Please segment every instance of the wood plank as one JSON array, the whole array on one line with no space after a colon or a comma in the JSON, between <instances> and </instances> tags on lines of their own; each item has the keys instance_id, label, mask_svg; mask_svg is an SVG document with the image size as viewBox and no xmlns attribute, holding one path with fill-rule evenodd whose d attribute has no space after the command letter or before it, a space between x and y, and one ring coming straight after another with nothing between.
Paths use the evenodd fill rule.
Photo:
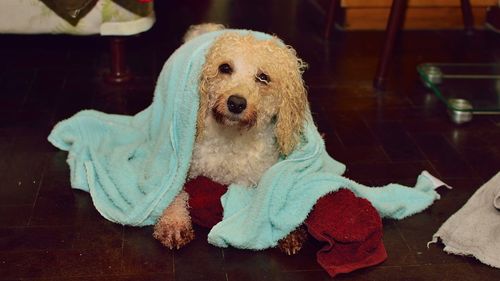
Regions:
<instances>
[{"instance_id":1,"label":"wood plank","mask_svg":"<svg viewBox=\"0 0 500 281\"><path fill-rule=\"evenodd\" d=\"M390 7L392 3L392 0L341 0L341 6L347 8L354 8L383 7ZM409 0L408 5L410 7L460 7L460 0ZM474 7L479 7L496 6L499 2L496 0L471 0L471 5Z\"/></svg>"},{"instance_id":2,"label":"wood plank","mask_svg":"<svg viewBox=\"0 0 500 281\"><path fill-rule=\"evenodd\" d=\"M445 7L441 8L409 8L407 12L404 27L406 29L459 29L463 28L463 22L461 8ZM345 18L344 27L349 30L385 30L390 9L386 8L350 8L345 10ZM486 8L472 8L476 28L482 28L484 25Z\"/></svg>"}]
</instances>

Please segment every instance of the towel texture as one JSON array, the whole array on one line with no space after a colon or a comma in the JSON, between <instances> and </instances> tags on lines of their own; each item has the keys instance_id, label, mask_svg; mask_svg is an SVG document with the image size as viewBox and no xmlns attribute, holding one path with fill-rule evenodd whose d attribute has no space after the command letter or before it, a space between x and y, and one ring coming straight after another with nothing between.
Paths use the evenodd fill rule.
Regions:
<instances>
[{"instance_id":1,"label":"towel texture","mask_svg":"<svg viewBox=\"0 0 500 281\"><path fill-rule=\"evenodd\" d=\"M215 225L223 219L223 208L220 199L227 190L227 186L215 182L205 177L200 177L190 180L185 184L184 189L189 195L189 213L194 224L211 229Z\"/></svg>"},{"instance_id":2,"label":"towel texture","mask_svg":"<svg viewBox=\"0 0 500 281\"><path fill-rule=\"evenodd\" d=\"M461 255L469 255L473 256L482 262L496 268L500 268L500 212L499 208L500 188L500 172L477 190L466 203L463 207L450 217L439 229L433 236L433 242L437 242L438 237L445 245L444 251L454 254Z\"/></svg>"},{"instance_id":3,"label":"towel texture","mask_svg":"<svg viewBox=\"0 0 500 281\"><path fill-rule=\"evenodd\" d=\"M347 273L355 270L372 266L382 262L388 257L381 237L383 235L381 218L368 200L357 197L350 191L346 189L341 190L325 195L319 199L305 221L309 235L326 244L317 252L317 262L333 277L340 273ZM223 209L219 199L227 191L227 186L216 183L205 177L198 177L187 182L184 189L189 195L190 214L194 223L204 227L211 228L222 220Z\"/></svg>"},{"instance_id":4,"label":"towel texture","mask_svg":"<svg viewBox=\"0 0 500 281\"><path fill-rule=\"evenodd\" d=\"M340 273L348 273L358 269L369 267L383 262L387 258L387 254L382 239L383 234L381 218L371 204L367 200L355 196L351 191L344 189L340 189L339 191L328 194L318 200L313 210L305 221L309 233L318 240L327 243L324 247L317 252L317 262L333 277Z\"/></svg>"},{"instance_id":5,"label":"towel texture","mask_svg":"<svg viewBox=\"0 0 500 281\"><path fill-rule=\"evenodd\" d=\"M306 123L302 145L291 153L287 158L279 162L266 171L256 188L250 189L242 186L230 185L222 200L224 211L224 219L212 228L208 236L208 241L212 244L222 247L232 246L237 248L260 249L276 246L278 240L284 237L304 221L310 211L320 197L343 188L351 190L356 196L367 199L377 210L381 216L396 219L401 219L426 209L439 196L435 190L436 186L432 176L425 171L418 177L416 186L411 188L397 184L391 184L381 187L369 187L355 182L341 175L346 167L332 158L327 154L323 140L313 122L310 118Z\"/></svg>"},{"instance_id":6,"label":"towel texture","mask_svg":"<svg viewBox=\"0 0 500 281\"><path fill-rule=\"evenodd\" d=\"M72 187L89 191L97 210L109 220L123 224L140 226L154 224L164 208L168 206L185 182L195 138L197 112L199 103L198 92L198 82L205 55L215 38L224 32L250 33L260 40L271 39L271 35L243 30L223 30L202 35L189 41L178 49L167 61L158 79L153 102L148 108L134 116L111 115L93 111L84 111L69 119L58 123L48 138L58 148L69 151L68 160L71 170ZM393 184L378 188L369 188L341 176L346 167L327 154L323 141L308 112L301 144L288 156L269 169L255 188L231 185L222 199L224 210L223 220L212 228L208 238L210 243L223 247L231 246L249 249L262 249L275 246L279 240L302 223L318 199L328 193L343 188L350 189L357 196L368 199L382 216L400 219L421 211L429 206L438 196L431 176L426 174L420 175L414 188Z\"/></svg>"},{"instance_id":7,"label":"towel texture","mask_svg":"<svg viewBox=\"0 0 500 281\"><path fill-rule=\"evenodd\" d=\"M48 138L51 143L60 149L69 151L67 162L70 166L72 187L90 192L94 204L99 212L107 219L117 223L137 226L152 225L181 189L185 181L190 161L194 141L196 120L199 102L198 89L199 76L205 60L205 55L211 44L222 32L212 32L200 36L191 40L176 50L165 64L158 79L152 104L147 108L134 116L112 115L90 110L79 112L74 116L57 124ZM270 35L258 32L251 33L259 39L271 39ZM230 30L244 34L252 32L247 30Z\"/></svg>"}]
</instances>

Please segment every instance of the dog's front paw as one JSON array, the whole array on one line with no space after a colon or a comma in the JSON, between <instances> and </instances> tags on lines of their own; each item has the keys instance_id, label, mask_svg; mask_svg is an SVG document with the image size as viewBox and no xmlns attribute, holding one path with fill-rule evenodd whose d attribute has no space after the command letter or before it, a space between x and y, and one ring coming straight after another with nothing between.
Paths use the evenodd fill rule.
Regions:
<instances>
[{"instance_id":1,"label":"dog's front paw","mask_svg":"<svg viewBox=\"0 0 500 281\"><path fill-rule=\"evenodd\" d=\"M280 250L288 255L293 255L299 252L307 238L307 231L303 228L305 227L299 227L278 242L278 246Z\"/></svg>"},{"instance_id":2,"label":"dog's front paw","mask_svg":"<svg viewBox=\"0 0 500 281\"><path fill-rule=\"evenodd\" d=\"M170 249L178 249L185 245L194 239L195 237L191 222L167 221L159 220L155 226L153 236L162 243L162 244Z\"/></svg>"}]
</instances>

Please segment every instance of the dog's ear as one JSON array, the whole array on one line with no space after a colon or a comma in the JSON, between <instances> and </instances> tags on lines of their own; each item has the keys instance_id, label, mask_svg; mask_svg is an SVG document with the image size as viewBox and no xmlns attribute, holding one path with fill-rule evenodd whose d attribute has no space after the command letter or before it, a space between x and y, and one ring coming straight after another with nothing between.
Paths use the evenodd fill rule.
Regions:
<instances>
[{"instance_id":1,"label":"dog's ear","mask_svg":"<svg viewBox=\"0 0 500 281\"><path fill-rule=\"evenodd\" d=\"M305 117L308 106L307 95L302 75L306 65L301 59L297 58L295 51L288 46L287 59L289 62L289 66L283 79L280 79L280 88L282 97L280 106L278 112L275 129L275 133L280 153L286 156L292 152L300 142L304 124Z\"/></svg>"},{"instance_id":2,"label":"dog's ear","mask_svg":"<svg viewBox=\"0 0 500 281\"><path fill-rule=\"evenodd\" d=\"M212 80L217 74L217 67L213 64L208 62L214 61L214 56L213 52L209 52L207 55L206 61L202 68L200 76L199 85L199 104L197 120L196 127L197 125L196 136L197 140L200 140L201 136L200 132L202 132L204 128L205 124L205 119L208 113L209 104L209 88Z\"/></svg>"},{"instance_id":3,"label":"dog's ear","mask_svg":"<svg viewBox=\"0 0 500 281\"><path fill-rule=\"evenodd\" d=\"M201 132L202 132L205 125L204 122L207 113L208 107L208 78L202 71L202 74L199 85L199 103L197 120L196 127L196 140L200 140L201 136Z\"/></svg>"}]
</instances>

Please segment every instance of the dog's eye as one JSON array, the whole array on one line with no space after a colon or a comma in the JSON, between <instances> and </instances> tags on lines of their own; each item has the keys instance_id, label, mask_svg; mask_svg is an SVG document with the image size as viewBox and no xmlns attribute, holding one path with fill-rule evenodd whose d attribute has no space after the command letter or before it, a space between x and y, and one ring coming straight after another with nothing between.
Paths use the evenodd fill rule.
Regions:
<instances>
[{"instance_id":1,"label":"dog's eye","mask_svg":"<svg viewBox=\"0 0 500 281\"><path fill-rule=\"evenodd\" d=\"M271 81L269 76L268 75L264 73L261 73L256 76L256 81L264 84L268 84Z\"/></svg>"},{"instance_id":2,"label":"dog's eye","mask_svg":"<svg viewBox=\"0 0 500 281\"><path fill-rule=\"evenodd\" d=\"M219 68L218 67L220 73L229 74L230 74L234 71L233 70L229 64L225 63L224 63L220 65Z\"/></svg>"}]
</instances>

